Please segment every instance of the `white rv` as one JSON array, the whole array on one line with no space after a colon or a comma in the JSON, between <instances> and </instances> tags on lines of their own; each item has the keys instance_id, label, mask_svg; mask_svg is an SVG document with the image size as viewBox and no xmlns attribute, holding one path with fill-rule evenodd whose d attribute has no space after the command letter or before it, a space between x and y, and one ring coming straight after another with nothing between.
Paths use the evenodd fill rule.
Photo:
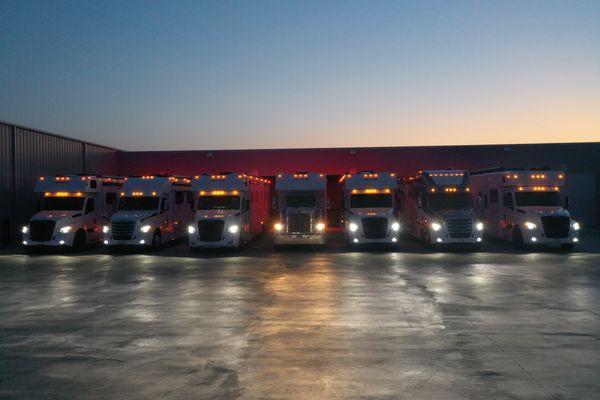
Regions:
<instances>
[{"instance_id":1,"label":"white rv","mask_svg":"<svg viewBox=\"0 0 600 400\"><path fill-rule=\"evenodd\" d=\"M164 243L185 237L187 232L187 228L194 218L194 198L191 188L190 179L172 176L144 176L126 178L118 203L118 211L112 216L110 224L104 226L104 244L109 247L124 246L134 246L158 248Z\"/></svg>"},{"instance_id":2,"label":"white rv","mask_svg":"<svg viewBox=\"0 0 600 400\"><path fill-rule=\"evenodd\" d=\"M193 249L220 248L238 248L264 231L268 223L270 206L270 185L268 180L243 174L233 173L225 173L221 174L197 176L192 182L192 189L198 196L195 222L188 226L189 245Z\"/></svg>"},{"instance_id":3,"label":"white rv","mask_svg":"<svg viewBox=\"0 0 600 400\"><path fill-rule=\"evenodd\" d=\"M278 174L276 180L277 202L279 216L274 225L274 242L276 246L300 244L324 245L326 241L327 201L326 192L326 178L324 174L299 172L291 174Z\"/></svg>"},{"instance_id":4,"label":"white rv","mask_svg":"<svg viewBox=\"0 0 600 400\"><path fill-rule=\"evenodd\" d=\"M477 214L486 224L486 234L513 242L518 248L527 245L557 245L565 249L572 249L579 240L579 223L573 220L561 197L565 184L566 174L562 171L543 169L510 169L496 168L471 173L472 188L478 204Z\"/></svg>"},{"instance_id":5,"label":"white rv","mask_svg":"<svg viewBox=\"0 0 600 400\"><path fill-rule=\"evenodd\" d=\"M442 245L468 245L478 249L482 241L484 225L475 215L471 192L469 172L464 170L431 170L427 171L420 171L417 175L402 177L400 184L400 210L401 219L407 232L431 246Z\"/></svg>"},{"instance_id":6,"label":"white rv","mask_svg":"<svg viewBox=\"0 0 600 400\"><path fill-rule=\"evenodd\" d=\"M395 205L397 189L397 178L395 173L367 171L354 174L347 174L342 177L344 184L344 207L345 235L347 242L351 245L356 245L372 243L398 243L400 224L395 215Z\"/></svg>"},{"instance_id":7,"label":"white rv","mask_svg":"<svg viewBox=\"0 0 600 400\"><path fill-rule=\"evenodd\" d=\"M42 198L39 203L40 211L31 217L28 225L22 227L22 245L27 246L64 246L80 248L90 243L99 242L102 238L102 227L116 210L117 196L123 184L123 178L95 176L67 175L69 176L40 177L35 186L35 193Z\"/></svg>"}]
</instances>

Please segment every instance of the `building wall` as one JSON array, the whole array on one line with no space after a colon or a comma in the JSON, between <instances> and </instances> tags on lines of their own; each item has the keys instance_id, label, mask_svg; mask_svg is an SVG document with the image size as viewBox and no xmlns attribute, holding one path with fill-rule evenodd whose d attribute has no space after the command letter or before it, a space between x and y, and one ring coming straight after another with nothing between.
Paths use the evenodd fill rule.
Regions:
<instances>
[{"instance_id":1,"label":"building wall","mask_svg":"<svg viewBox=\"0 0 600 400\"><path fill-rule=\"evenodd\" d=\"M0 183L1 187L0 200L2 207L0 218L4 241L8 232L15 238L19 226L26 222L36 209L36 199L33 193L34 182L40 175L73 174L84 173L113 174L117 173L117 150L80 141L41 131L0 122Z\"/></svg>"}]
</instances>

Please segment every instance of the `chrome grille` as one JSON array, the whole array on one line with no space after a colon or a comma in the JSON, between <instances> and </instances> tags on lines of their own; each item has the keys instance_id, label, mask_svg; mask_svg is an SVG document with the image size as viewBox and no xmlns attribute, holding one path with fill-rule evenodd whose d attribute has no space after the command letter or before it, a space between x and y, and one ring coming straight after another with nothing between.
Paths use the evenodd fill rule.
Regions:
<instances>
[{"instance_id":1,"label":"chrome grille","mask_svg":"<svg viewBox=\"0 0 600 400\"><path fill-rule=\"evenodd\" d=\"M559 216L545 216L541 218L543 227L544 233L547 238L564 238L568 237L571 222L569 217Z\"/></svg>"},{"instance_id":2,"label":"chrome grille","mask_svg":"<svg viewBox=\"0 0 600 400\"><path fill-rule=\"evenodd\" d=\"M112 236L114 240L130 240L132 239L135 227L135 221L113 221L111 228Z\"/></svg>"},{"instance_id":3,"label":"chrome grille","mask_svg":"<svg viewBox=\"0 0 600 400\"><path fill-rule=\"evenodd\" d=\"M471 217L452 217L447 220L446 223L449 235L452 238L467 238L471 237L472 233L473 223Z\"/></svg>"},{"instance_id":4,"label":"chrome grille","mask_svg":"<svg viewBox=\"0 0 600 400\"><path fill-rule=\"evenodd\" d=\"M365 239L383 239L387 236L388 222L387 218L381 217L367 217L362 219L362 227Z\"/></svg>"},{"instance_id":5,"label":"chrome grille","mask_svg":"<svg viewBox=\"0 0 600 400\"><path fill-rule=\"evenodd\" d=\"M224 220L203 220L198 222L198 231L199 237L201 241L210 242L214 242L222 240L223 233L224 227Z\"/></svg>"},{"instance_id":6,"label":"chrome grille","mask_svg":"<svg viewBox=\"0 0 600 400\"><path fill-rule=\"evenodd\" d=\"M30 237L32 241L48 241L52 239L53 234L56 223L55 221L47 220L40 220L36 221L30 221Z\"/></svg>"},{"instance_id":7,"label":"chrome grille","mask_svg":"<svg viewBox=\"0 0 600 400\"><path fill-rule=\"evenodd\" d=\"M288 233L309 234L311 233L311 219L310 214L304 213L296 213L288 215Z\"/></svg>"}]
</instances>

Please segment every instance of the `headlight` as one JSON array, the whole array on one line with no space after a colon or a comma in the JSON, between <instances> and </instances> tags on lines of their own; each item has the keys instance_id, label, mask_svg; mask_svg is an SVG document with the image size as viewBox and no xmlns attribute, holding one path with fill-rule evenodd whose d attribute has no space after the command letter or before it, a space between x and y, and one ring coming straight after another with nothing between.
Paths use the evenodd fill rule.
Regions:
<instances>
[{"instance_id":1,"label":"headlight","mask_svg":"<svg viewBox=\"0 0 600 400\"><path fill-rule=\"evenodd\" d=\"M189 225L187 229L188 233L190 234L194 234L196 232L196 228L194 226L190 225Z\"/></svg>"},{"instance_id":2,"label":"headlight","mask_svg":"<svg viewBox=\"0 0 600 400\"><path fill-rule=\"evenodd\" d=\"M355 223L350 223L349 226L349 230L352 232L356 232L358 229L358 225Z\"/></svg>"},{"instance_id":3,"label":"headlight","mask_svg":"<svg viewBox=\"0 0 600 400\"><path fill-rule=\"evenodd\" d=\"M145 225L140 228L140 231L143 233L148 233L150 231L151 227L150 225Z\"/></svg>"},{"instance_id":4,"label":"headlight","mask_svg":"<svg viewBox=\"0 0 600 400\"><path fill-rule=\"evenodd\" d=\"M283 224L281 223L275 223L274 226L275 230L278 231L282 231L283 229Z\"/></svg>"},{"instance_id":5,"label":"headlight","mask_svg":"<svg viewBox=\"0 0 600 400\"><path fill-rule=\"evenodd\" d=\"M400 224L397 222L393 222L391 225L392 230L397 232L398 231L400 230Z\"/></svg>"},{"instance_id":6,"label":"headlight","mask_svg":"<svg viewBox=\"0 0 600 400\"><path fill-rule=\"evenodd\" d=\"M229 233L234 234L236 234L239 230L239 226L237 225L231 225L228 229Z\"/></svg>"},{"instance_id":7,"label":"headlight","mask_svg":"<svg viewBox=\"0 0 600 400\"><path fill-rule=\"evenodd\" d=\"M65 226L59 229L60 233L61 233L65 234L70 232L72 228L71 226Z\"/></svg>"},{"instance_id":8,"label":"headlight","mask_svg":"<svg viewBox=\"0 0 600 400\"><path fill-rule=\"evenodd\" d=\"M478 231L482 231L484 227L483 223L481 222L477 222L475 226Z\"/></svg>"},{"instance_id":9,"label":"headlight","mask_svg":"<svg viewBox=\"0 0 600 400\"><path fill-rule=\"evenodd\" d=\"M577 222L573 222L572 226L574 230L578 231L579 229L580 231L580 224Z\"/></svg>"},{"instance_id":10,"label":"headlight","mask_svg":"<svg viewBox=\"0 0 600 400\"><path fill-rule=\"evenodd\" d=\"M434 222L432 224L431 222L431 227L433 231L437 231L441 230L442 227L441 224Z\"/></svg>"},{"instance_id":11,"label":"headlight","mask_svg":"<svg viewBox=\"0 0 600 400\"><path fill-rule=\"evenodd\" d=\"M28 226L23 226L21 230L22 233L25 234L28 232Z\"/></svg>"},{"instance_id":12,"label":"headlight","mask_svg":"<svg viewBox=\"0 0 600 400\"><path fill-rule=\"evenodd\" d=\"M110 227L105 225L102 229L103 233L108 233L110 229Z\"/></svg>"},{"instance_id":13,"label":"headlight","mask_svg":"<svg viewBox=\"0 0 600 400\"><path fill-rule=\"evenodd\" d=\"M532 230L536 229L537 225L531 222L525 222L525 226L528 230Z\"/></svg>"},{"instance_id":14,"label":"headlight","mask_svg":"<svg viewBox=\"0 0 600 400\"><path fill-rule=\"evenodd\" d=\"M316 227L317 231L321 231L320 232L324 230L325 228L325 224L321 222L320 222L316 224Z\"/></svg>"}]
</instances>

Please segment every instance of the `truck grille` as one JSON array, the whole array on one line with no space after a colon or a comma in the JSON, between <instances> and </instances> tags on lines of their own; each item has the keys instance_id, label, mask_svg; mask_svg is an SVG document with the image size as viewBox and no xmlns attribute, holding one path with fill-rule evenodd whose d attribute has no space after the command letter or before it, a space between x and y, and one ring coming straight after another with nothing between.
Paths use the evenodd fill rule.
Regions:
<instances>
[{"instance_id":1,"label":"truck grille","mask_svg":"<svg viewBox=\"0 0 600 400\"><path fill-rule=\"evenodd\" d=\"M449 235L452 238L467 238L471 237L472 233L472 221L470 217L456 217L452 218L449 218L446 223Z\"/></svg>"},{"instance_id":2,"label":"truck grille","mask_svg":"<svg viewBox=\"0 0 600 400\"><path fill-rule=\"evenodd\" d=\"M55 221L45 220L38 221L30 221L30 236L32 241L48 241L52 239L52 237L56 223Z\"/></svg>"},{"instance_id":3,"label":"truck grille","mask_svg":"<svg viewBox=\"0 0 600 400\"><path fill-rule=\"evenodd\" d=\"M111 229L112 233L113 240L130 240L132 239L135 227L135 221L113 221Z\"/></svg>"},{"instance_id":4,"label":"truck grille","mask_svg":"<svg viewBox=\"0 0 600 400\"><path fill-rule=\"evenodd\" d=\"M288 233L292 233L309 234L311 233L311 219L310 214L304 213L297 213L288 215Z\"/></svg>"},{"instance_id":5,"label":"truck grille","mask_svg":"<svg viewBox=\"0 0 600 400\"><path fill-rule=\"evenodd\" d=\"M368 217L362 219L362 226L365 239L384 239L387 235L388 222L387 218L381 217Z\"/></svg>"},{"instance_id":6,"label":"truck grille","mask_svg":"<svg viewBox=\"0 0 600 400\"><path fill-rule=\"evenodd\" d=\"M546 216L541 218L543 227L544 233L547 238L556 238L556 239L568 237L571 222L569 217L557 216Z\"/></svg>"},{"instance_id":7,"label":"truck grille","mask_svg":"<svg viewBox=\"0 0 600 400\"><path fill-rule=\"evenodd\" d=\"M223 233L224 227L224 221L220 220L203 220L198 222L198 232L200 240L206 242L214 242L222 240Z\"/></svg>"}]
</instances>

